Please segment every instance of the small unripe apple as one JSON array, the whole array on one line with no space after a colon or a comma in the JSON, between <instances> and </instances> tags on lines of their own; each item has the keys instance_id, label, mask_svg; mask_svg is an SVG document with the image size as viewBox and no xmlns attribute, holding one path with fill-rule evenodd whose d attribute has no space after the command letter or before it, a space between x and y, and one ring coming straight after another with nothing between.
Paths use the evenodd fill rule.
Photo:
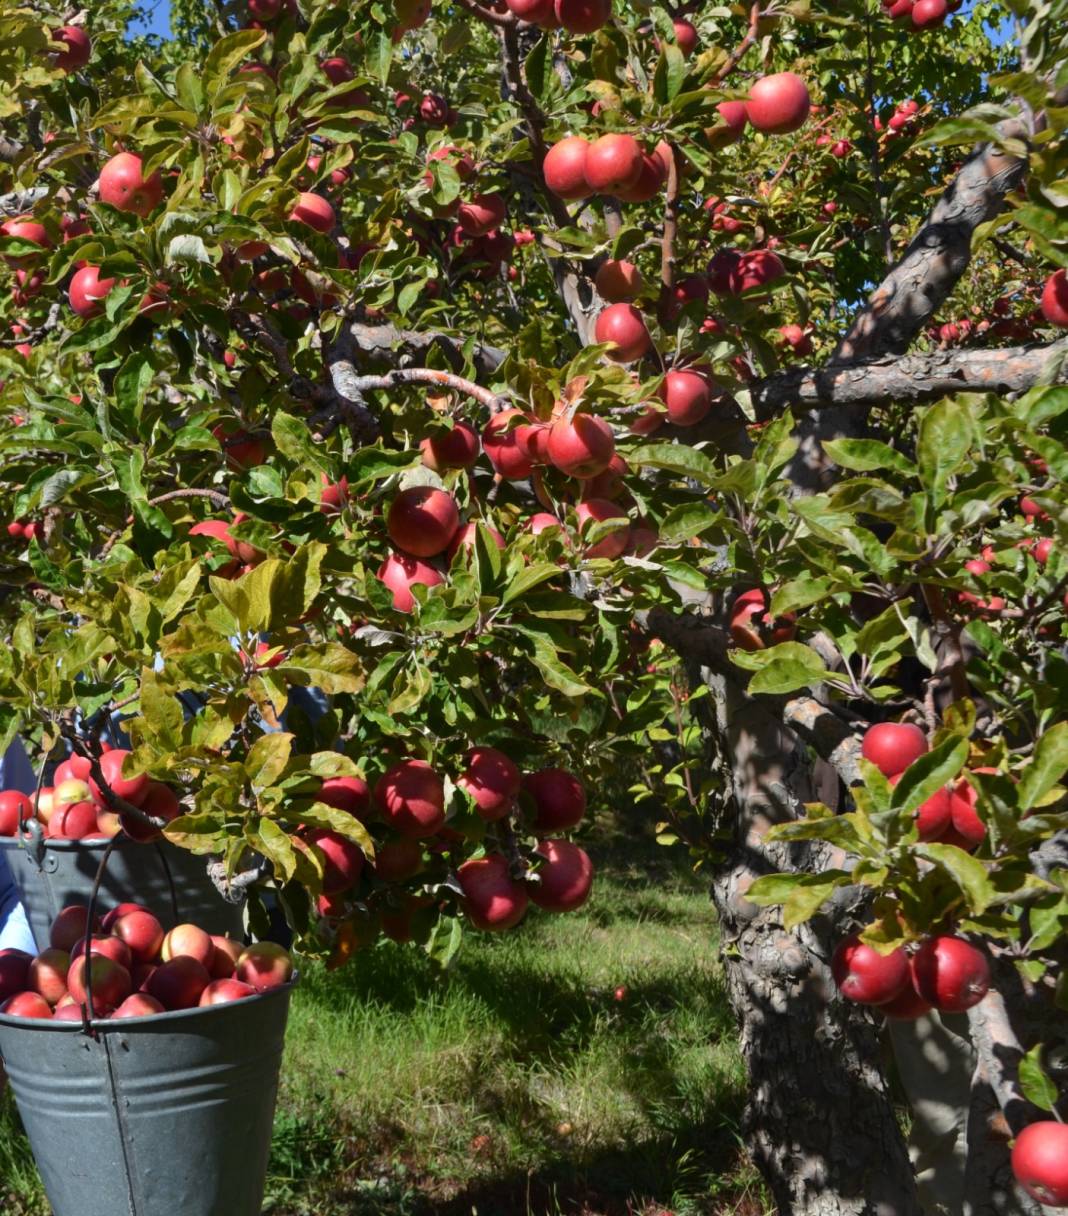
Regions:
<instances>
[{"instance_id":1,"label":"small unripe apple","mask_svg":"<svg viewBox=\"0 0 1068 1216\"><path fill-rule=\"evenodd\" d=\"M105 164L100 173L98 186L100 199L120 211L132 213L144 219L159 205L163 196L163 182L159 170L153 172L146 180L143 176L141 157L124 151L113 157Z\"/></svg>"},{"instance_id":2,"label":"small unripe apple","mask_svg":"<svg viewBox=\"0 0 1068 1216\"><path fill-rule=\"evenodd\" d=\"M476 927L488 931L503 931L514 927L524 917L528 904L527 890L512 878L507 860L498 854L464 862L457 870L457 878L463 893L464 912Z\"/></svg>"},{"instance_id":3,"label":"small unripe apple","mask_svg":"<svg viewBox=\"0 0 1068 1216\"><path fill-rule=\"evenodd\" d=\"M793 72L782 72L761 78L752 86L746 105L747 120L756 129L763 132L777 134L788 133L798 130L807 119L811 106L807 84Z\"/></svg>"},{"instance_id":4,"label":"small unripe apple","mask_svg":"<svg viewBox=\"0 0 1068 1216\"><path fill-rule=\"evenodd\" d=\"M904 772L917 758L929 750L925 733L917 726L910 723L879 723L868 728L863 739L862 756L875 765L883 775L889 778Z\"/></svg>"}]
</instances>

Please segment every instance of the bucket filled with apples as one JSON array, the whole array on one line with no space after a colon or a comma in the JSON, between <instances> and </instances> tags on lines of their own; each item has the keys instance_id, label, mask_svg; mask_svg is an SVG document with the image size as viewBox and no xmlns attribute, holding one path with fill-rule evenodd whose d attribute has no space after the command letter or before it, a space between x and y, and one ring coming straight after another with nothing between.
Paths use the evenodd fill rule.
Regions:
<instances>
[{"instance_id":1,"label":"bucket filled with apples","mask_svg":"<svg viewBox=\"0 0 1068 1216\"><path fill-rule=\"evenodd\" d=\"M119 904L97 922L85 905L66 906L50 927L49 943L36 958L15 950L0 951L0 1053L55 1216L260 1216L289 1000L296 979L288 952L270 941L246 945L188 922L166 930L160 919L143 905Z\"/></svg>"},{"instance_id":2,"label":"bucket filled with apples","mask_svg":"<svg viewBox=\"0 0 1068 1216\"><path fill-rule=\"evenodd\" d=\"M52 784L31 797L11 789L0 793L0 847L8 861L38 949L47 947L52 920L69 904L87 904L105 852L112 846L101 889L105 899L134 898L156 909L165 928L172 928L181 920L193 921L213 933L239 935L242 930L241 908L222 900L207 875L205 859L169 843L151 823L112 810L91 775L89 761L75 755L58 766ZM180 815L182 808L171 787L142 775L124 775L125 749L109 749L99 757L103 778L117 795L156 819L170 821Z\"/></svg>"}]
</instances>

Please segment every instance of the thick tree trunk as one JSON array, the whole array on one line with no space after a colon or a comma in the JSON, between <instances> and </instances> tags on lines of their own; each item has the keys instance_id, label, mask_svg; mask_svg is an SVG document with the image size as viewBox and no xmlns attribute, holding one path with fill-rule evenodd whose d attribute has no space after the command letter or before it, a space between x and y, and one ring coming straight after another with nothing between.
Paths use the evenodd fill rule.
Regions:
<instances>
[{"instance_id":1,"label":"thick tree trunk","mask_svg":"<svg viewBox=\"0 0 1068 1216\"><path fill-rule=\"evenodd\" d=\"M725 758L736 812L737 835L733 853L714 881L713 896L719 913L728 990L741 1030L741 1045L751 1077L746 1138L782 1216L922 1216L911 1166L883 1069L878 1030L870 1016L838 998L827 964L831 944L842 931L833 922L847 920L861 902L857 891L846 890L831 912L794 931L783 929L781 908L759 909L744 897L751 883L763 873L791 870L813 872L842 865L843 858L824 845L768 845L763 836L770 824L798 815L802 802L817 797L835 803L838 777L822 763L812 767L800 741L761 705L746 698L726 676L704 669L699 675L712 688L712 742Z\"/></svg>"}]
</instances>

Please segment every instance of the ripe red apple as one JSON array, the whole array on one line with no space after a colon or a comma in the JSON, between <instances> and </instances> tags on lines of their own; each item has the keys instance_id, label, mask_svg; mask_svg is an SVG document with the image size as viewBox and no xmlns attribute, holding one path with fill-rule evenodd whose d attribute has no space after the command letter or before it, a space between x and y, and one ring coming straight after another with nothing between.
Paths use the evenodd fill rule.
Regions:
<instances>
[{"instance_id":1,"label":"ripe red apple","mask_svg":"<svg viewBox=\"0 0 1068 1216\"><path fill-rule=\"evenodd\" d=\"M160 951L160 956L164 964L180 956L187 956L195 959L206 968L210 967L213 956L214 947L210 935L197 925L190 923L183 923L176 926L165 934Z\"/></svg>"},{"instance_id":2,"label":"ripe red apple","mask_svg":"<svg viewBox=\"0 0 1068 1216\"><path fill-rule=\"evenodd\" d=\"M586 177L586 168L589 146L587 140L581 136L573 135L566 137L555 144L548 150L543 163L543 176L547 188L559 197L566 200L581 200L593 193Z\"/></svg>"},{"instance_id":3,"label":"ripe red apple","mask_svg":"<svg viewBox=\"0 0 1068 1216\"><path fill-rule=\"evenodd\" d=\"M167 1011L160 1001L146 993L134 992L121 1003L111 1016L112 1020L154 1016Z\"/></svg>"},{"instance_id":4,"label":"ripe red apple","mask_svg":"<svg viewBox=\"0 0 1068 1216\"><path fill-rule=\"evenodd\" d=\"M7 836L14 836L18 833L20 821L25 822L34 818L32 802L27 796L16 790L7 790L0 793L0 835Z\"/></svg>"},{"instance_id":5,"label":"ripe red apple","mask_svg":"<svg viewBox=\"0 0 1068 1216\"><path fill-rule=\"evenodd\" d=\"M394 883L402 882L418 873L423 868L423 852L422 847L417 840L399 836L376 846L374 868L375 873L382 881Z\"/></svg>"},{"instance_id":6,"label":"ripe red apple","mask_svg":"<svg viewBox=\"0 0 1068 1216\"><path fill-rule=\"evenodd\" d=\"M67 989L78 1004L87 1004L87 979L92 991L94 1011L98 1016L105 1010L110 1011L122 1003L132 990L130 971L112 958L93 952L90 957L82 956L72 960L67 977Z\"/></svg>"},{"instance_id":7,"label":"ripe red apple","mask_svg":"<svg viewBox=\"0 0 1068 1216\"><path fill-rule=\"evenodd\" d=\"M50 249L53 243L45 227L30 217L25 216L4 221L0 226L0 234L9 237L18 238L46 250ZM10 266L17 266L36 260L32 255L9 256L4 259ZM13 325L11 330L17 335L22 332L22 327Z\"/></svg>"},{"instance_id":8,"label":"ripe red apple","mask_svg":"<svg viewBox=\"0 0 1068 1216\"><path fill-rule=\"evenodd\" d=\"M223 978L212 981L203 991L198 1003L202 1007L217 1005L248 998L256 995L256 989L250 984L231 978Z\"/></svg>"},{"instance_id":9,"label":"ripe red apple","mask_svg":"<svg viewBox=\"0 0 1068 1216\"><path fill-rule=\"evenodd\" d=\"M607 358L617 362L632 362L644 356L651 348L652 342L641 313L630 303L619 303L607 306L599 313L595 323L594 340L598 343L610 343L615 345L607 353Z\"/></svg>"},{"instance_id":10,"label":"ripe red apple","mask_svg":"<svg viewBox=\"0 0 1068 1216\"><path fill-rule=\"evenodd\" d=\"M98 834L98 815L96 805L90 801L80 803L56 805L48 823L46 835L51 838L64 839L84 839Z\"/></svg>"},{"instance_id":11,"label":"ripe red apple","mask_svg":"<svg viewBox=\"0 0 1068 1216\"><path fill-rule=\"evenodd\" d=\"M366 781L360 776L338 776L324 779L315 799L333 808L344 810L359 819L366 815L370 805L370 790Z\"/></svg>"},{"instance_id":12,"label":"ripe red apple","mask_svg":"<svg viewBox=\"0 0 1068 1216\"><path fill-rule=\"evenodd\" d=\"M519 18L535 24L544 26L546 22L555 22L554 0L505 0L508 9Z\"/></svg>"},{"instance_id":13,"label":"ripe red apple","mask_svg":"<svg viewBox=\"0 0 1068 1216\"><path fill-rule=\"evenodd\" d=\"M514 927L524 917L528 904L527 890L512 878L507 860L502 856L495 854L464 862L457 870L457 878L463 893L463 904L466 915L477 928L489 931L503 931Z\"/></svg>"},{"instance_id":14,"label":"ripe red apple","mask_svg":"<svg viewBox=\"0 0 1068 1216\"><path fill-rule=\"evenodd\" d=\"M438 569L419 559L403 553L394 552L386 559L378 570L377 577L393 594L393 608L402 613L410 613L416 603L410 589L416 583L431 587L444 583L444 577Z\"/></svg>"},{"instance_id":15,"label":"ripe red apple","mask_svg":"<svg viewBox=\"0 0 1068 1216\"><path fill-rule=\"evenodd\" d=\"M595 32L607 23L611 16L612 0L555 0L554 10L556 19L562 27L572 34L584 35Z\"/></svg>"},{"instance_id":16,"label":"ripe red apple","mask_svg":"<svg viewBox=\"0 0 1068 1216\"><path fill-rule=\"evenodd\" d=\"M470 467L477 459L481 447L477 431L467 421L455 420L451 430L437 433L422 440L420 444L423 465L439 473L446 469Z\"/></svg>"},{"instance_id":17,"label":"ripe red apple","mask_svg":"<svg viewBox=\"0 0 1068 1216\"><path fill-rule=\"evenodd\" d=\"M939 935L928 940L912 958L911 963L914 986L921 997L941 1012L963 1012L980 1002L989 990L991 976L987 958L982 952L960 937L949 935Z\"/></svg>"},{"instance_id":18,"label":"ripe red apple","mask_svg":"<svg viewBox=\"0 0 1068 1216\"><path fill-rule=\"evenodd\" d=\"M147 179L143 178L141 157L131 153L123 152L112 157L101 170L98 185L100 199L120 211L132 213L144 219L159 205L163 196L163 182L159 170L153 172Z\"/></svg>"},{"instance_id":19,"label":"ripe red apple","mask_svg":"<svg viewBox=\"0 0 1068 1216\"><path fill-rule=\"evenodd\" d=\"M467 753L465 770L456 783L474 800L479 816L488 821L493 821L501 818L509 813L521 788L522 776L519 769L506 754L492 747L475 747Z\"/></svg>"},{"instance_id":20,"label":"ripe red apple","mask_svg":"<svg viewBox=\"0 0 1068 1216\"><path fill-rule=\"evenodd\" d=\"M537 869L539 882L528 887L529 896L535 904L547 911L564 912L575 910L585 902L591 890L594 872L592 862L583 849L569 841L561 839L541 840L534 851L546 860Z\"/></svg>"},{"instance_id":21,"label":"ripe red apple","mask_svg":"<svg viewBox=\"0 0 1068 1216\"><path fill-rule=\"evenodd\" d=\"M299 199L289 216L289 220L302 223L323 235L332 231L336 223L336 217L333 207L325 198L312 192L301 192Z\"/></svg>"},{"instance_id":22,"label":"ripe red apple","mask_svg":"<svg viewBox=\"0 0 1068 1216\"><path fill-rule=\"evenodd\" d=\"M319 849L323 856L323 893L330 895L348 890L358 882L364 865L364 855L357 844L338 833L330 830L317 828L304 832L304 839Z\"/></svg>"},{"instance_id":23,"label":"ripe red apple","mask_svg":"<svg viewBox=\"0 0 1068 1216\"><path fill-rule=\"evenodd\" d=\"M910 976L908 955L900 947L887 954L882 954L860 940L859 933L840 941L834 952L831 962L832 975L843 996L858 1003L880 1005L897 997L909 982Z\"/></svg>"},{"instance_id":24,"label":"ripe red apple","mask_svg":"<svg viewBox=\"0 0 1068 1216\"><path fill-rule=\"evenodd\" d=\"M68 290L68 297L71 308L79 316L87 318L95 316L103 311L103 301L114 287L117 281L113 278L100 279L100 268L92 265L84 265L73 274Z\"/></svg>"},{"instance_id":25,"label":"ripe red apple","mask_svg":"<svg viewBox=\"0 0 1068 1216\"><path fill-rule=\"evenodd\" d=\"M226 936L212 934L211 938L214 949L211 965L209 971L212 979L219 979L228 978L233 975L238 959L245 948L244 944Z\"/></svg>"},{"instance_id":26,"label":"ripe red apple","mask_svg":"<svg viewBox=\"0 0 1068 1216\"><path fill-rule=\"evenodd\" d=\"M461 203L457 212L458 224L468 236L485 236L503 223L506 211L504 199L498 194L479 194L469 201Z\"/></svg>"},{"instance_id":27,"label":"ripe red apple","mask_svg":"<svg viewBox=\"0 0 1068 1216\"><path fill-rule=\"evenodd\" d=\"M1042 315L1052 325L1063 328L1068 328L1068 272L1063 268L1055 271L1047 280L1044 286L1040 303Z\"/></svg>"},{"instance_id":28,"label":"ripe red apple","mask_svg":"<svg viewBox=\"0 0 1068 1216\"><path fill-rule=\"evenodd\" d=\"M945 0L916 0L912 7L911 14L911 21L914 28L919 29L927 29L942 26L949 11Z\"/></svg>"},{"instance_id":29,"label":"ripe red apple","mask_svg":"<svg viewBox=\"0 0 1068 1216\"><path fill-rule=\"evenodd\" d=\"M63 908L53 921L50 930L50 946L69 952L85 937L88 927L88 908L76 905L70 905Z\"/></svg>"},{"instance_id":30,"label":"ripe red apple","mask_svg":"<svg viewBox=\"0 0 1068 1216\"><path fill-rule=\"evenodd\" d=\"M895 998L878 1006L879 1013L888 1018L895 1020L913 1020L932 1011L932 1006L920 996L910 981Z\"/></svg>"},{"instance_id":31,"label":"ripe red apple","mask_svg":"<svg viewBox=\"0 0 1068 1216\"><path fill-rule=\"evenodd\" d=\"M943 840L952 825L951 793L949 787L943 787L923 803L914 813L919 840L926 842ZM891 786L896 786L902 777L902 772L889 778Z\"/></svg>"},{"instance_id":32,"label":"ripe red apple","mask_svg":"<svg viewBox=\"0 0 1068 1216\"><path fill-rule=\"evenodd\" d=\"M77 26L67 25L51 31L52 42L61 43L67 48L62 51L53 53L53 61L57 67L65 71L76 71L85 66L91 57L92 45L89 37L85 30Z\"/></svg>"},{"instance_id":33,"label":"ripe red apple","mask_svg":"<svg viewBox=\"0 0 1068 1216\"><path fill-rule=\"evenodd\" d=\"M213 436L217 439L223 449L228 466L238 473L266 462L268 455L268 446L264 439L232 424L221 422L212 430ZM232 368L234 361L232 352L227 351L231 358L227 365Z\"/></svg>"},{"instance_id":34,"label":"ripe red apple","mask_svg":"<svg viewBox=\"0 0 1068 1216\"><path fill-rule=\"evenodd\" d=\"M103 754L100 758L100 766L105 782L116 796L139 806L146 795L150 784L150 778L145 774L130 776L123 776L124 763L130 752L124 749L114 749ZM89 777L89 783L93 798L99 806L108 807L107 800L93 778Z\"/></svg>"},{"instance_id":35,"label":"ripe red apple","mask_svg":"<svg viewBox=\"0 0 1068 1216\"><path fill-rule=\"evenodd\" d=\"M730 613L729 627L732 640L736 646L749 651L757 651L792 640L796 632L793 613L773 619L768 611L769 598L764 588L755 588L744 592L735 600Z\"/></svg>"},{"instance_id":36,"label":"ripe red apple","mask_svg":"<svg viewBox=\"0 0 1068 1216\"><path fill-rule=\"evenodd\" d=\"M558 831L570 829L582 821L586 808L586 794L582 784L572 773L559 768L551 767L526 775L522 783L523 790L530 795L535 805L534 826L538 831Z\"/></svg>"},{"instance_id":37,"label":"ripe red apple","mask_svg":"<svg viewBox=\"0 0 1068 1216\"><path fill-rule=\"evenodd\" d=\"M152 913L142 910L136 910L127 913L115 920L111 928L112 934L126 945L134 962L151 962L159 955L163 945L165 932L160 922Z\"/></svg>"},{"instance_id":38,"label":"ripe red apple","mask_svg":"<svg viewBox=\"0 0 1068 1216\"><path fill-rule=\"evenodd\" d=\"M509 427L513 419L526 417L521 410L515 409L501 411L492 418L482 433L482 446L496 472L503 478L510 480L522 480L528 477L533 469L533 463L521 444L520 437L524 427Z\"/></svg>"},{"instance_id":39,"label":"ripe red apple","mask_svg":"<svg viewBox=\"0 0 1068 1216\"><path fill-rule=\"evenodd\" d=\"M473 550L475 546L478 527L478 522L472 521L461 527L454 535L449 545L446 556L451 561L460 549ZM506 545L504 537L494 528L485 521L480 521L489 533L498 550L504 551Z\"/></svg>"},{"instance_id":40,"label":"ripe red apple","mask_svg":"<svg viewBox=\"0 0 1068 1216\"><path fill-rule=\"evenodd\" d=\"M779 332L783 345L789 347L796 355L805 356L811 353L813 348L811 338L799 325L792 323L779 327Z\"/></svg>"},{"instance_id":41,"label":"ripe red apple","mask_svg":"<svg viewBox=\"0 0 1068 1216\"><path fill-rule=\"evenodd\" d=\"M52 1018L57 1021L82 1022L87 1015L87 1009L83 1006L76 1003L71 997L69 1003L57 1005ZM95 1011L99 1017L102 1011ZM104 1016L108 1016L105 1011Z\"/></svg>"},{"instance_id":42,"label":"ripe red apple","mask_svg":"<svg viewBox=\"0 0 1068 1216\"><path fill-rule=\"evenodd\" d=\"M634 264L624 260L608 259L601 264L596 273L594 283L598 294L608 303L630 302L642 294L643 280L640 272Z\"/></svg>"},{"instance_id":43,"label":"ripe red apple","mask_svg":"<svg viewBox=\"0 0 1068 1216\"><path fill-rule=\"evenodd\" d=\"M584 480L594 477L608 468L615 450L614 434L608 423L593 414L577 413L570 418L562 414L550 428L548 442L548 454L550 462L563 473Z\"/></svg>"},{"instance_id":44,"label":"ripe red apple","mask_svg":"<svg viewBox=\"0 0 1068 1216\"><path fill-rule=\"evenodd\" d=\"M132 967L132 957L128 946L121 940L111 935L95 934L91 938L89 944L89 950L92 955L106 957L119 964L128 970ZM82 938L73 948L70 953L72 961L84 956L86 951L86 939Z\"/></svg>"},{"instance_id":45,"label":"ripe red apple","mask_svg":"<svg viewBox=\"0 0 1068 1216\"><path fill-rule=\"evenodd\" d=\"M212 980L205 965L191 956L179 955L155 968L144 983L145 990L169 1011L193 1008L198 1004L201 994Z\"/></svg>"},{"instance_id":46,"label":"ripe red apple","mask_svg":"<svg viewBox=\"0 0 1068 1216\"><path fill-rule=\"evenodd\" d=\"M711 408L712 390L706 377L694 369L670 370L666 375L659 391L659 396L666 406L668 420L676 425L686 427L693 426L702 421ZM657 418L662 420L663 415L658 414Z\"/></svg>"},{"instance_id":47,"label":"ripe red apple","mask_svg":"<svg viewBox=\"0 0 1068 1216\"><path fill-rule=\"evenodd\" d=\"M427 22L432 11L431 0L394 0L394 9L398 24L398 33L403 33L420 28Z\"/></svg>"},{"instance_id":48,"label":"ripe red apple","mask_svg":"<svg viewBox=\"0 0 1068 1216\"><path fill-rule=\"evenodd\" d=\"M257 992L263 992L288 983L293 976L293 966L291 958L285 949L273 942L265 941L252 944L244 950L238 960L235 970L235 979L251 986Z\"/></svg>"},{"instance_id":49,"label":"ripe red apple","mask_svg":"<svg viewBox=\"0 0 1068 1216\"><path fill-rule=\"evenodd\" d=\"M8 1016L38 1019L51 1019L53 1015L52 1008L40 994L33 992L20 992L8 998L0 1008L0 1013Z\"/></svg>"},{"instance_id":50,"label":"ripe red apple","mask_svg":"<svg viewBox=\"0 0 1068 1216\"><path fill-rule=\"evenodd\" d=\"M951 788L950 803L951 827L942 838L943 842L953 844L971 853L986 837L986 826L975 810L979 795L977 788L970 782L966 773L957 780ZM998 770L987 767L981 767L973 771L980 773L993 773Z\"/></svg>"},{"instance_id":51,"label":"ripe red apple","mask_svg":"<svg viewBox=\"0 0 1068 1216\"><path fill-rule=\"evenodd\" d=\"M749 123L759 131L778 134L796 131L804 124L810 111L811 101L805 81L792 72L782 72L761 78L752 86L746 105L746 112Z\"/></svg>"},{"instance_id":52,"label":"ripe red apple","mask_svg":"<svg viewBox=\"0 0 1068 1216\"><path fill-rule=\"evenodd\" d=\"M1016 1138L1013 1146L1011 1160L1014 1176L1028 1194L1045 1206L1061 1207L1068 1205L1068 1125L1052 1120L1034 1122L1024 1128Z\"/></svg>"},{"instance_id":53,"label":"ripe red apple","mask_svg":"<svg viewBox=\"0 0 1068 1216\"><path fill-rule=\"evenodd\" d=\"M142 912L151 914L149 909L143 905L130 902L124 902L111 909L103 918L100 926L103 932L110 934L113 932L114 926L121 917L133 912Z\"/></svg>"},{"instance_id":54,"label":"ripe red apple","mask_svg":"<svg viewBox=\"0 0 1068 1216\"><path fill-rule=\"evenodd\" d=\"M864 736L862 746L862 756L876 766L883 775L889 778L904 772L918 758L929 750L925 733L917 726L910 723L879 723L868 728Z\"/></svg>"},{"instance_id":55,"label":"ripe red apple","mask_svg":"<svg viewBox=\"0 0 1068 1216\"><path fill-rule=\"evenodd\" d=\"M171 822L181 814L181 805L170 787L161 782L149 781L146 792L138 805L146 814ZM148 842L159 838L162 834L161 830L143 822L131 814L121 813L118 821L128 836L140 842Z\"/></svg>"},{"instance_id":56,"label":"ripe red apple","mask_svg":"<svg viewBox=\"0 0 1068 1216\"><path fill-rule=\"evenodd\" d=\"M403 836L418 838L434 835L444 822L444 786L442 780L425 760L409 759L394 765L379 778L374 791L375 802L385 821Z\"/></svg>"},{"instance_id":57,"label":"ripe red apple","mask_svg":"<svg viewBox=\"0 0 1068 1216\"><path fill-rule=\"evenodd\" d=\"M640 169L638 175L631 183L619 186L613 192L617 200L625 202L642 202L651 200L661 191L667 179L667 164L662 155L658 155L658 151L665 145L658 145L654 153L642 152Z\"/></svg>"},{"instance_id":58,"label":"ripe red apple","mask_svg":"<svg viewBox=\"0 0 1068 1216\"><path fill-rule=\"evenodd\" d=\"M581 533L594 524L610 521L619 521L619 526L591 544L587 544L583 551L586 558L614 560L623 555L626 550L630 540L629 520L622 508L611 500L591 498L581 500L575 509Z\"/></svg>"},{"instance_id":59,"label":"ripe red apple","mask_svg":"<svg viewBox=\"0 0 1068 1216\"><path fill-rule=\"evenodd\" d=\"M13 948L0 949L0 1001L29 988L29 970L34 958L26 952Z\"/></svg>"},{"instance_id":60,"label":"ripe red apple","mask_svg":"<svg viewBox=\"0 0 1068 1216\"><path fill-rule=\"evenodd\" d=\"M720 121L715 127L707 128L704 133L706 141L715 149L737 142L743 134L748 121L745 101L732 100L719 103L716 108Z\"/></svg>"},{"instance_id":61,"label":"ripe red apple","mask_svg":"<svg viewBox=\"0 0 1068 1216\"><path fill-rule=\"evenodd\" d=\"M247 5L250 17L260 21L271 21L279 15L282 9L283 0L247 0Z\"/></svg>"},{"instance_id":62,"label":"ripe red apple","mask_svg":"<svg viewBox=\"0 0 1068 1216\"><path fill-rule=\"evenodd\" d=\"M676 44L685 58L689 58L697 46L699 38L697 29L690 21L683 18L675 18L673 24Z\"/></svg>"},{"instance_id":63,"label":"ripe red apple","mask_svg":"<svg viewBox=\"0 0 1068 1216\"><path fill-rule=\"evenodd\" d=\"M635 182L642 168L642 147L632 135L620 133L609 133L595 140L588 148L585 165L586 182L592 191L614 193L617 188L626 188Z\"/></svg>"},{"instance_id":64,"label":"ripe red apple","mask_svg":"<svg viewBox=\"0 0 1068 1216\"><path fill-rule=\"evenodd\" d=\"M459 515L455 500L447 491L428 486L413 486L400 492L390 506L387 521L387 528L391 541L400 549L416 557L433 557L445 551L459 527Z\"/></svg>"}]
</instances>

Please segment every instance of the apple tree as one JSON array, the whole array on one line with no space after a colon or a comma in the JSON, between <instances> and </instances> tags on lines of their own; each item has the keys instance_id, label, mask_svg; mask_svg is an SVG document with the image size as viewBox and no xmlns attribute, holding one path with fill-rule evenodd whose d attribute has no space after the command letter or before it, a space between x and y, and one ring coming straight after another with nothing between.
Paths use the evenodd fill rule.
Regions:
<instances>
[{"instance_id":1,"label":"apple tree","mask_svg":"<svg viewBox=\"0 0 1068 1216\"><path fill-rule=\"evenodd\" d=\"M665 809L662 831L710 875L722 926L723 961L752 1085L745 1135L781 1212L825 1216L1024 1211L1068 1199L1064 1144L1066 848L1068 439L1068 2L675 5L604 0L262 0L173 3L174 40L126 39L132 4L105 0L80 15L17 1L0 6L0 253L7 267L0 366L3 628L0 728L30 743L41 771L36 830L52 830L48 758L80 757L110 814L202 855L213 881L262 932L271 900L283 908L303 950L339 964L385 935L451 959L465 927L504 931L529 910L568 911L588 896L593 868L569 833L623 777ZM166 815L129 801L125 782L144 773L181 794ZM897 1119L901 1094L911 1108L908 1144Z\"/></svg>"}]
</instances>

